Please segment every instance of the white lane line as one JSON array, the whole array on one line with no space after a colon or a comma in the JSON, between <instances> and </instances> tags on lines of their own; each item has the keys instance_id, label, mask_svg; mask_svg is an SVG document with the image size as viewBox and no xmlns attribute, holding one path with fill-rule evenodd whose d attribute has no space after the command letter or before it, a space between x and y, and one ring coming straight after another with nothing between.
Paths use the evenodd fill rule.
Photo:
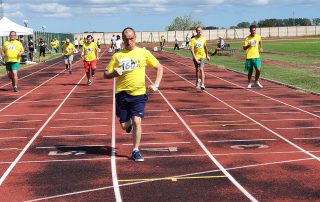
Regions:
<instances>
[{"instance_id":1,"label":"white lane line","mask_svg":"<svg viewBox=\"0 0 320 202\"><path fill-rule=\"evenodd\" d=\"M143 135L156 134L183 134L183 131L176 131L172 132L142 132ZM128 134L127 132L126 134Z\"/></svg>"},{"instance_id":2,"label":"white lane line","mask_svg":"<svg viewBox=\"0 0 320 202\"><path fill-rule=\"evenodd\" d=\"M95 127L99 127L110 126L108 125L89 125L85 126L81 125L83 126L65 126L53 127L49 127L52 129L56 129L71 128L88 128Z\"/></svg>"},{"instance_id":3,"label":"white lane line","mask_svg":"<svg viewBox=\"0 0 320 202\"><path fill-rule=\"evenodd\" d=\"M301 106L297 106L302 108L313 107L320 107L320 105L299 105Z\"/></svg>"},{"instance_id":4,"label":"white lane line","mask_svg":"<svg viewBox=\"0 0 320 202\"><path fill-rule=\"evenodd\" d=\"M62 106L70 96L83 79L85 76L85 74L73 88L65 98L51 115L41 127L38 131L27 144L13 162L2 176L1 175L0 182L0 188L1 186L7 177L19 161L22 157L39 135L44 129ZM53 77L52 78L52 79L56 77L57 75ZM65 71L64 69L62 72ZM50 80L49 78L48 82ZM30 92L32 92L31 90Z\"/></svg>"},{"instance_id":5,"label":"white lane line","mask_svg":"<svg viewBox=\"0 0 320 202\"><path fill-rule=\"evenodd\" d=\"M280 139L248 139L246 140L223 140L211 141L207 141L210 142L214 143L229 142L243 142L258 141L276 141Z\"/></svg>"},{"instance_id":6,"label":"white lane line","mask_svg":"<svg viewBox=\"0 0 320 202\"><path fill-rule=\"evenodd\" d=\"M36 128L12 128L6 129L0 128L0 131L9 131L22 130L33 130Z\"/></svg>"},{"instance_id":7,"label":"white lane line","mask_svg":"<svg viewBox=\"0 0 320 202\"><path fill-rule=\"evenodd\" d=\"M225 132L240 131L259 131L262 129L226 129L224 130L203 130L199 131L200 133L205 132Z\"/></svg>"},{"instance_id":8,"label":"white lane line","mask_svg":"<svg viewBox=\"0 0 320 202\"><path fill-rule=\"evenodd\" d=\"M112 111L112 132L111 151L111 165L112 179L114 191L116 202L122 202L122 200L119 186L117 174L116 163L116 130L115 126L116 120L116 114L115 116L116 110L116 103L115 94L116 78L114 78L113 81L113 96L112 100L113 104Z\"/></svg>"},{"instance_id":9,"label":"white lane line","mask_svg":"<svg viewBox=\"0 0 320 202\"><path fill-rule=\"evenodd\" d=\"M146 116L143 118L167 118L172 117L174 116Z\"/></svg>"},{"instance_id":10,"label":"white lane line","mask_svg":"<svg viewBox=\"0 0 320 202\"><path fill-rule=\"evenodd\" d=\"M88 96L86 97L74 97L69 99L71 100L86 99L90 99L105 98L110 98L113 96Z\"/></svg>"},{"instance_id":11,"label":"white lane line","mask_svg":"<svg viewBox=\"0 0 320 202\"><path fill-rule=\"evenodd\" d=\"M29 137L1 137L0 140L4 140L17 139L26 139Z\"/></svg>"},{"instance_id":12,"label":"white lane line","mask_svg":"<svg viewBox=\"0 0 320 202\"><path fill-rule=\"evenodd\" d=\"M178 91L174 92L165 92L165 94L199 94L197 92L185 91Z\"/></svg>"},{"instance_id":13,"label":"white lane line","mask_svg":"<svg viewBox=\"0 0 320 202\"><path fill-rule=\"evenodd\" d=\"M58 121L83 121L86 120L84 121L91 120L106 120L109 118L67 118L65 119L55 119Z\"/></svg>"},{"instance_id":14,"label":"white lane line","mask_svg":"<svg viewBox=\"0 0 320 202\"><path fill-rule=\"evenodd\" d=\"M45 116L49 114L3 114L1 115L0 116L1 117L17 117L24 116L22 117L29 116Z\"/></svg>"},{"instance_id":15,"label":"white lane line","mask_svg":"<svg viewBox=\"0 0 320 202\"><path fill-rule=\"evenodd\" d=\"M318 161L320 161L320 157L318 157L292 142L288 139L279 134L261 123L245 114L240 111L226 102L220 99L207 91L203 91L212 97L240 114L260 126L266 130L270 132L279 138L283 140L297 149L312 157ZM257 94L275 101L291 107L298 110L319 118L320 118L320 116L313 114L309 112L296 107L288 104L281 101L265 95L255 91L248 89L245 90L249 91ZM210 75L218 79L219 79L243 89L245 88L239 85L226 80L209 73L208 74ZM182 79L194 86L194 84L185 78L179 75L170 69L168 70L172 72L178 76ZM181 62L174 60L175 61L179 63Z\"/></svg>"},{"instance_id":16,"label":"white lane line","mask_svg":"<svg viewBox=\"0 0 320 202\"><path fill-rule=\"evenodd\" d=\"M69 193L60 195L55 195L47 197L34 199L32 200L24 201L26 202L30 202L41 201L45 200L54 199L62 197L77 195L85 193L95 192L103 190L105 190L113 188L113 186L107 186L103 187L92 189L74 192ZM305 161L314 160L313 158L306 158L302 159L299 159L283 161L280 161L268 163L255 164L243 166L234 167L226 168L227 172L228 171L243 169L255 167L272 165L288 163ZM166 177L168 178L175 178L193 176L218 172L221 172L221 170L217 169L213 170L211 170L193 173L183 174L184 175L171 176ZM120 185L122 187L130 186L139 184L143 184L153 182L159 180L146 180L148 181L143 181L128 183Z\"/></svg>"},{"instance_id":17,"label":"white lane line","mask_svg":"<svg viewBox=\"0 0 320 202\"><path fill-rule=\"evenodd\" d=\"M309 140L320 139L320 137L302 137L300 138L294 138L292 139L301 140Z\"/></svg>"},{"instance_id":18,"label":"white lane line","mask_svg":"<svg viewBox=\"0 0 320 202\"><path fill-rule=\"evenodd\" d=\"M62 146L40 146L35 148L38 149L47 149L62 148L72 148L87 147L105 147L108 145L74 145L66 146L68 145L64 145Z\"/></svg>"},{"instance_id":19,"label":"white lane line","mask_svg":"<svg viewBox=\"0 0 320 202\"><path fill-rule=\"evenodd\" d=\"M0 151L7 151L16 150L20 150L22 149L14 148L0 148Z\"/></svg>"},{"instance_id":20,"label":"white lane line","mask_svg":"<svg viewBox=\"0 0 320 202\"><path fill-rule=\"evenodd\" d=\"M176 144L189 144L192 142L160 142L158 143L140 143L140 145L161 145ZM127 146L131 146L134 144L123 144L121 145Z\"/></svg>"},{"instance_id":21,"label":"white lane line","mask_svg":"<svg viewBox=\"0 0 320 202\"><path fill-rule=\"evenodd\" d=\"M257 200L237 181L235 179L220 163L212 154L203 143L189 126L186 122L180 115L177 111L164 95L162 93L160 89L159 93L166 102L170 107L171 109L176 115L192 136L202 149L214 163L235 186L249 199L254 202L257 202ZM164 66L167 69L177 75L177 74L168 68ZM152 83L152 82L148 76L147 75L148 80Z\"/></svg>"},{"instance_id":22,"label":"white lane line","mask_svg":"<svg viewBox=\"0 0 320 202\"><path fill-rule=\"evenodd\" d=\"M315 113L319 113L320 111L314 111Z\"/></svg>"},{"instance_id":23,"label":"white lane line","mask_svg":"<svg viewBox=\"0 0 320 202\"><path fill-rule=\"evenodd\" d=\"M258 112L256 113L250 113L248 114L255 115L265 115L280 114L298 114L302 112Z\"/></svg>"},{"instance_id":24,"label":"white lane line","mask_svg":"<svg viewBox=\"0 0 320 202\"><path fill-rule=\"evenodd\" d=\"M178 109L178 111L191 111L206 110L225 110L229 108L185 108L183 109Z\"/></svg>"},{"instance_id":25,"label":"white lane line","mask_svg":"<svg viewBox=\"0 0 320 202\"><path fill-rule=\"evenodd\" d=\"M45 138L52 138L67 137L83 137L98 136L107 136L107 134L70 134L68 135L64 135L48 136L42 136Z\"/></svg>"},{"instance_id":26,"label":"white lane line","mask_svg":"<svg viewBox=\"0 0 320 202\"><path fill-rule=\"evenodd\" d=\"M10 106L14 104L23 98L30 94L34 91L41 87L45 84L52 80L61 74L66 71L65 69L61 71L54 76L45 81L36 87L26 93L15 100L11 102L11 103L4 107L0 109L0 113L1 112L6 109L10 107Z\"/></svg>"},{"instance_id":27,"label":"white lane line","mask_svg":"<svg viewBox=\"0 0 320 202\"><path fill-rule=\"evenodd\" d=\"M306 119L304 118L300 119L302 118L297 118L295 119L274 119L260 120L263 122L274 122L289 121L306 121L313 120L317 120L317 118L312 118Z\"/></svg>"},{"instance_id":28,"label":"white lane line","mask_svg":"<svg viewBox=\"0 0 320 202\"><path fill-rule=\"evenodd\" d=\"M179 123L156 123L152 124L143 124L141 125L148 126L152 126L165 125L176 125Z\"/></svg>"},{"instance_id":29,"label":"white lane line","mask_svg":"<svg viewBox=\"0 0 320 202\"><path fill-rule=\"evenodd\" d=\"M265 106L263 107L238 107L241 109L263 109L278 108L284 108L288 106Z\"/></svg>"},{"instance_id":30,"label":"white lane line","mask_svg":"<svg viewBox=\"0 0 320 202\"><path fill-rule=\"evenodd\" d=\"M282 130L296 130L299 129L297 130L302 129L320 129L320 127L289 127L285 128L277 128L275 129Z\"/></svg>"},{"instance_id":31,"label":"white lane line","mask_svg":"<svg viewBox=\"0 0 320 202\"><path fill-rule=\"evenodd\" d=\"M23 101L15 102L18 104L35 103L47 102L56 101L60 101L64 99L46 99L48 100L43 100L29 101Z\"/></svg>"},{"instance_id":32,"label":"white lane line","mask_svg":"<svg viewBox=\"0 0 320 202\"><path fill-rule=\"evenodd\" d=\"M233 116L237 114L198 114L196 115L185 115L188 116L194 117L209 116Z\"/></svg>"},{"instance_id":33,"label":"white lane line","mask_svg":"<svg viewBox=\"0 0 320 202\"><path fill-rule=\"evenodd\" d=\"M210 123L238 123L249 122L246 120L238 120L234 121L230 120L232 121L209 121L195 122L190 122L193 124Z\"/></svg>"},{"instance_id":34,"label":"white lane line","mask_svg":"<svg viewBox=\"0 0 320 202\"><path fill-rule=\"evenodd\" d=\"M24 76L18 79L20 82L23 78L24 79L31 76L32 75L44 70L57 64L62 63L60 62L60 61L53 64L38 70L34 72ZM5 87L3 86L11 85L11 82L9 82L5 84L0 87L1 88ZM38 65L35 65L32 67L36 66Z\"/></svg>"},{"instance_id":35,"label":"white lane line","mask_svg":"<svg viewBox=\"0 0 320 202\"><path fill-rule=\"evenodd\" d=\"M169 112L169 109L164 110L158 109L147 109L146 107L146 111L149 112L153 112L151 111L158 112Z\"/></svg>"},{"instance_id":36,"label":"white lane line","mask_svg":"<svg viewBox=\"0 0 320 202\"><path fill-rule=\"evenodd\" d=\"M13 123L25 123L40 122L44 120L25 120L17 121L19 120L15 121L12 121L0 122L0 124Z\"/></svg>"},{"instance_id":37,"label":"white lane line","mask_svg":"<svg viewBox=\"0 0 320 202\"><path fill-rule=\"evenodd\" d=\"M86 114L105 114L110 112L64 112L66 113L61 113L59 114L67 115L71 115Z\"/></svg>"}]
</instances>

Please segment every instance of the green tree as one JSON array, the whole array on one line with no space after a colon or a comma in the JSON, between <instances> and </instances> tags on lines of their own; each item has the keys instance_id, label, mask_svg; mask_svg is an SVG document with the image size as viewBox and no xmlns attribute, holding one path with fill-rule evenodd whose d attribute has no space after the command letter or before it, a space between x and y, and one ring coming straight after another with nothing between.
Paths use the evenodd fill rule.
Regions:
<instances>
[{"instance_id":1,"label":"green tree","mask_svg":"<svg viewBox=\"0 0 320 202\"><path fill-rule=\"evenodd\" d=\"M250 27L250 23L248 22L241 22L237 24L237 28L249 28Z\"/></svg>"},{"instance_id":2,"label":"green tree","mask_svg":"<svg viewBox=\"0 0 320 202\"><path fill-rule=\"evenodd\" d=\"M203 23L200 21L195 19L190 15L186 15L188 16L176 17L172 22L167 28L168 31L176 31L191 30L195 29L198 25L199 26L203 27Z\"/></svg>"},{"instance_id":3,"label":"green tree","mask_svg":"<svg viewBox=\"0 0 320 202\"><path fill-rule=\"evenodd\" d=\"M312 20L312 24L317 26L320 25L320 18L313 18Z\"/></svg>"}]
</instances>

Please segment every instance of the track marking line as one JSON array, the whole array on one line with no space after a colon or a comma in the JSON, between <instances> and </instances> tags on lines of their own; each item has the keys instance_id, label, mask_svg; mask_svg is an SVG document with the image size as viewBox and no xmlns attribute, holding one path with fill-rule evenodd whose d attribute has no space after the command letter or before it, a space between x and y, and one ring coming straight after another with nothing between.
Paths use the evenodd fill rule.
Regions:
<instances>
[{"instance_id":1,"label":"track marking line","mask_svg":"<svg viewBox=\"0 0 320 202\"><path fill-rule=\"evenodd\" d=\"M316 118L311 118L307 119L301 118L303 119L296 118L298 119L273 119L265 120L261 120L259 121L266 122L272 122L287 121L302 121L315 120L319 120Z\"/></svg>"},{"instance_id":2,"label":"track marking line","mask_svg":"<svg viewBox=\"0 0 320 202\"><path fill-rule=\"evenodd\" d=\"M258 112L256 113L250 113L248 114L255 115L264 115L279 114L298 114L302 112Z\"/></svg>"},{"instance_id":3,"label":"track marking line","mask_svg":"<svg viewBox=\"0 0 320 202\"><path fill-rule=\"evenodd\" d=\"M142 132L142 135L149 135L152 134L150 135L157 134L182 134L185 132L183 131L174 131L170 132ZM133 135L130 133L124 133L122 134Z\"/></svg>"},{"instance_id":4,"label":"track marking line","mask_svg":"<svg viewBox=\"0 0 320 202\"><path fill-rule=\"evenodd\" d=\"M259 131L262 129L226 129L224 130L203 130L199 131L200 133L205 132L225 132L240 131Z\"/></svg>"},{"instance_id":5,"label":"track marking line","mask_svg":"<svg viewBox=\"0 0 320 202\"><path fill-rule=\"evenodd\" d=\"M14 121L0 122L0 124L13 123L25 123L40 122L44 120L22 120L20 121Z\"/></svg>"},{"instance_id":6,"label":"track marking line","mask_svg":"<svg viewBox=\"0 0 320 202\"><path fill-rule=\"evenodd\" d=\"M227 121L229 120L225 121L209 121L195 122L190 122L193 124L209 123L238 123L241 122L239 123L244 122L248 122L248 120L239 120L231 121L233 120Z\"/></svg>"},{"instance_id":7,"label":"track marking line","mask_svg":"<svg viewBox=\"0 0 320 202\"><path fill-rule=\"evenodd\" d=\"M16 150L20 150L22 149L14 148L0 148L0 151L5 151Z\"/></svg>"},{"instance_id":8,"label":"track marking line","mask_svg":"<svg viewBox=\"0 0 320 202\"><path fill-rule=\"evenodd\" d=\"M140 143L140 145L160 145L175 144L191 144L191 142L160 142L158 143ZM123 144L121 145L127 146L131 146L134 144Z\"/></svg>"},{"instance_id":9,"label":"track marking line","mask_svg":"<svg viewBox=\"0 0 320 202\"><path fill-rule=\"evenodd\" d=\"M143 124L141 125L148 126L153 126L166 125L176 125L179 123L157 123L153 124Z\"/></svg>"},{"instance_id":10,"label":"track marking line","mask_svg":"<svg viewBox=\"0 0 320 202\"><path fill-rule=\"evenodd\" d=\"M67 118L65 119L56 119L56 121L82 121L87 120L85 121L90 120L106 120L109 118Z\"/></svg>"},{"instance_id":11,"label":"track marking line","mask_svg":"<svg viewBox=\"0 0 320 202\"><path fill-rule=\"evenodd\" d=\"M167 118L172 117L174 116L146 116L143 118Z\"/></svg>"},{"instance_id":12,"label":"track marking line","mask_svg":"<svg viewBox=\"0 0 320 202\"><path fill-rule=\"evenodd\" d=\"M108 125L89 125L85 126L81 125L82 126L61 126L57 127L59 126L55 127L49 127L52 129L57 129L72 128L86 128L97 127L101 127L110 126Z\"/></svg>"},{"instance_id":13,"label":"track marking line","mask_svg":"<svg viewBox=\"0 0 320 202\"><path fill-rule=\"evenodd\" d=\"M220 175L222 176L216 175L218 176L204 176L188 177L172 177L156 178L152 178L136 179L127 179L119 180L119 182L133 182L150 181L170 181L175 182L179 180L183 180L200 179L205 179L222 178L228 178L225 176Z\"/></svg>"},{"instance_id":14,"label":"track marking line","mask_svg":"<svg viewBox=\"0 0 320 202\"><path fill-rule=\"evenodd\" d=\"M24 116L22 117L29 116L45 116L49 114L1 114L0 117L15 117Z\"/></svg>"},{"instance_id":15,"label":"track marking line","mask_svg":"<svg viewBox=\"0 0 320 202\"><path fill-rule=\"evenodd\" d=\"M28 139L28 137L1 137L0 140L4 140L17 139Z\"/></svg>"},{"instance_id":16,"label":"track marking line","mask_svg":"<svg viewBox=\"0 0 320 202\"><path fill-rule=\"evenodd\" d=\"M72 148L87 147L107 147L107 145L73 145L67 146L69 145L64 145L62 146L40 146L35 148L38 149L48 149L63 148Z\"/></svg>"},{"instance_id":17,"label":"track marking line","mask_svg":"<svg viewBox=\"0 0 320 202\"><path fill-rule=\"evenodd\" d=\"M105 114L110 112L64 112L66 113L61 113L59 114L68 115L72 115L87 114Z\"/></svg>"},{"instance_id":18,"label":"track marking line","mask_svg":"<svg viewBox=\"0 0 320 202\"><path fill-rule=\"evenodd\" d=\"M5 129L1 129L0 127L0 131L9 131L22 130L35 130L35 128L15 128Z\"/></svg>"},{"instance_id":19,"label":"track marking line","mask_svg":"<svg viewBox=\"0 0 320 202\"><path fill-rule=\"evenodd\" d=\"M223 140L211 141L207 141L210 142L214 143L229 142L243 142L258 141L277 141L280 139L248 139L246 140Z\"/></svg>"},{"instance_id":20,"label":"track marking line","mask_svg":"<svg viewBox=\"0 0 320 202\"><path fill-rule=\"evenodd\" d=\"M257 202L257 200L237 181L235 179L220 163L212 154L198 137L189 126L186 122L180 115L177 111L169 101L162 93L160 89L159 92L159 93L161 96L170 107L171 109L190 133L191 135L202 149L208 156L215 165L222 171L225 176L227 176L234 186L238 188L247 198L254 202ZM151 79L147 76L147 80L148 79L150 83L152 83ZM164 66L167 70L168 68ZM169 71L171 71L170 68ZM174 74L176 74L175 71Z\"/></svg>"},{"instance_id":21,"label":"track marking line","mask_svg":"<svg viewBox=\"0 0 320 202\"><path fill-rule=\"evenodd\" d=\"M226 110L229 108L184 108L176 110L179 111L191 111L206 110L212 110L210 109L215 110Z\"/></svg>"},{"instance_id":22,"label":"track marking line","mask_svg":"<svg viewBox=\"0 0 320 202\"><path fill-rule=\"evenodd\" d=\"M263 109L278 108L284 108L288 106L267 106L265 107L238 107L241 109Z\"/></svg>"},{"instance_id":23,"label":"track marking line","mask_svg":"<svg viewBox=\"0 0 320 202\"><path fill-rule=\"evenodd\" d=\"M233 116L237 114L197 114L195 115L187 115L185 116L197 117L201 116L199 117L204 116Z\"/></svg>"},{"instance_id":24,"label":"track marking line","mask_svg":"<svg viewBox=\"0 0 320 202\"><path fill-rule=\"evenodd\" d=\"M19 161L32 144L43 130L48 124L51 120L57 113L58 111L70 96L83 79L86 76L84 75L79 81L72 89L69 93L56 109L41 127L37 132L31 139L27 144L9 167L1 177L0 180L0 188L1 186L7 177ZM30 91L28 92L30 93L34 90L41 86L41 85L37 87ZM58 75L55 75L55 76L48 80L46 81L48 81L56 77ZM64 69L62 72L65 71ZM27 95L28 93L24 94ZM13 101L12 105L14 103ZM22 95L21 98L23 97Z\"/></svg>"},{"instance_id":25,"label":"track marking line","mask_svg":"<svg viewBox=\"0 0 320 202\"><path fill-rule=\"evenodd\" d=\"M98 136L107 136L107 134L70 134L68 135L64 135L48 136L42 136L45 138L52 138L67 137L83 137Z\"/></svg>"},{"instance_id":26,"label":"track marking line","mask_svg":"<svg viewBox=\"0 0 320 202\"><path fill-rule=\"evenodd\" d=\"M158 112L168 112L171 110L167 109L166 110L156 109L147 109L146 107L147 112L153 112L151 111Z\"/></svg>"},{"instance_id":27,"label":"track marking line","mask_svg":"<svg viewBox=\"0 0 320 202\"><path fill-rule=\"evenodd\" d=\"M263 128L289 144L297 149L314 158L318 161L320 161L320 157L318 157L292 142L288 139L279 134L261 123L247 115L237 109L226 102L215 96L207 91L203 92L215 99L224 104L238 113L244 117L245 117ZM311 113L288 104L281 101L265 95L249 89L246 89L247 90L249 91L257 94L275 101L291 107L298 110L319 118L320 116ZM244 90L245 88L239 85L226 80L209 73L208 74L210 75L226 82L242 88L243 88ZM172 70L166 67L167 69L193 86L194 86L194 84L185 78L181 76ZM181 62L176 61L179 63Z\"/></svg>"},{"instance_id":28,"label":"track marking line","mask_svg":"<svg viewBox=\"0 0 320 202\"><path fill-rule=\"evenodd\" d=\"M245 126L256 125L255 123L239 124L235 124L229 123L231 124L225 123L227 124L215 124L207 125L199 124L197 125L191 124L190 127L204 127L219 126L225 127L232 126Z\"/></svg>"},{"instance_id":29,"label":"track marking line","mask_svg":"<svg viewBox=\"0 0 320 202\"><path fill-rule=\"evenodd\" d=\"M304 129L320 129L320 127L293 127L289 128L290 127L286 128L277 128L275 129L282 130L289 130Z\"/></svg>"},{"instance_id":30,"label":"track marking line","mask_svg":"<svg viewBox=\"0 0 320 202\"><path fill-rule=\"evenodd\" d=\"M103 187L92 189L74 192L58 195L51 196L47 197L30 200L29 200L25 202L30 202L46 200L58 198L75 195L86 193L94 192L98 191L105 190L113 188L113 186L107 186ZM271 163L257 164L236 167L226 168L229 171L243 169L255 167L264 166L275 165L279 164L297 162L304 161L315 160L312 158L308 158L304 159L299 159L287 161L280 161ZM218 169L217 170L213 170L205 171L194 173L187 174L176 176L171 176L171 178L183 177L190 176L198 175L202 174L206 174L220 172L222 171ZM118 185L121 187L123 187L135 185L144 183L155 182L153 181L142 181L138 182L135 182Z\"/></svg>"},{"instance_id":31,"label":"track marking line","mask_svg":"<svg viewBox=\"0 0 320 202\"><path fill-rule=\"evenodd\" d=\"M320 107L320 105L299 105L301 106L297 106L302 108L313 107Z\"/></svg>"},{"instance_id":32,"label":"track marking line","mask_svg":"<svg viewBox=\"0 0 320 202\"><path fill-rule=\"evenodd\" d=\"M320 139L320 137L301 137L299 138L294 138L292 139L301 140L309 140Z\"/></svg>"}]
</instances>

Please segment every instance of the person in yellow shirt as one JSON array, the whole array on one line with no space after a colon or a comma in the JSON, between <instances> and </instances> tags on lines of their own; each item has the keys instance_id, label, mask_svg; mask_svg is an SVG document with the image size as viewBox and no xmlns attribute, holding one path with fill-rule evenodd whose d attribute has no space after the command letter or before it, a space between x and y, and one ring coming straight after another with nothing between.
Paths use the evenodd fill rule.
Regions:
<instances>
[{"instance_id":1,"label":"person in yellow shirt","mask_svg":"<svg viewBox=\"0 0 320 202\"><path fill-rule=\"evenodd\" d=\"M20 67L20 58L23 53L24 53L24 49L23 46L20 41L16 40L16 32L14 31L10 31L9 36L9 41L6 41L3 46L2 55L4 55L5 60L6 64L6 68L7 74L9 78L12 82L13 91L18 93L18 71Z\"/></svg>"},{"instance_id":2,"label":"person in yellow shirt","mask_svg":"<svg viewBox=\"0 0 320 202\"><path fill-rule=\"evenodd\" d=\"M101 52L101 39L99 37L97 40L97 45L99 50L97 51Z\"/></svg>"},{"instance_id":3,"label":"person in yellow shirt","mask_svg":"<svg viewBox=\"0 0 320 202\"><path fill-rule=\"evenodd\" d=\"M73 54L76 50L75 46L71 43L70 44L70 39L66 38L65 42L62 47L62 52L64 57L64 61L66 66L66 68L69 72L69 74L72 74L72 66L73 58Z\"/></svg>"},{"instance_id":4,"label":"person in yellow shirt","mask_svg":"<svg viewBox=\"0 0 320 202\"><path fill-rule=\"evenodd\" d=\"M161 35L160 42L160 50L163 51L163 48L165 44L165 39L163 35Z\"/></svg>"},{"instance_id":5,"label":"person in yellow shirt","mask_svg":"<svg viewBox=\"0 0 320 202\"><path fill-rule=\"evenodd\" d=\"M243 45L243 49L246 50L245 72L248 72L248 84L247 88L251 88L253 86L252 85L251 81L253 72L253 68L255 68L255 81L254 85L262 88L264 87L260 84L259 79L261 71L261 64L260 53L258 53L263 51L262 47L262 43L261 36L257 34L256 33L256 25L251 25L249 29L250 29L250 33L251 34L246 37Z\"/></svg>"},{"instance_id":6,"label":"person in yellow shirt","mask_svg":"<svg viewBox=\"0 0 320 202\"><path fill-rule=\"evenodd\" d=\"M152 67L156 69L156 78L154 84L148 86L148 90L155 92L158 90L163 74L163 67L155 57L147 49L136 47L136 34L133 28L127 27L122 32L122 37L125 48L114 54L105 70L104 77L108 79L117 78L116 83L116 113L119 118L122 129L129 133L133 132L133 149L131 158L135 161L145 161L139 150L142 130L141 125L142 119L144 116L144 109L148 98L146 94L145 75L146 67Z\"/></svg>"},{"instance_id":7,"label":"person in yellow shirt","mask_svg":"<svg viewBox=\"0 0 320 202\"><path fill-rule=\"evenodd\" d=\"M93 38L92 35L88 35L86 39L86 42L83 44L81 56L83 58L84 62L84 67L88 81L87 80L87 85L92 85L92 82L90 78L93 77L95 73L97 60L99 60L99 54L98 47L96 43L92 42Z\"/></svg>"},{"instance_id":8,"label":"person in yellow shirt","mask_svg":"<svg viewBox=\"0 0 320 202\"><path fill-rule=\"evenodd\" d=\"M205 90L205 80L204 63L205 59L210 60L210 57L208 53L207 45L206 40L202 35L202 28L197 26L196 31L197 35L193 37L190 42L191 52L196 71L196 88L198 89Z\"/></svg>"}]
</instances>

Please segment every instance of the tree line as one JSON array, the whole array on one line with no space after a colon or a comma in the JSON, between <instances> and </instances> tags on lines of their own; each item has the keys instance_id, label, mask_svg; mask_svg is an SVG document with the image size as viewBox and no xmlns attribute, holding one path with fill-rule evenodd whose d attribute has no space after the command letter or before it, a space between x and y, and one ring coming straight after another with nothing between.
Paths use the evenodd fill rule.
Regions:
<instances>
[{"instance_id":1,"label":"tree line","mask_svg":"<svg viewBox=\"0 0 320 202\"><path fill-rule=\"evenodd\" d=\"M278 19L272 18L270 19L266 19L258 21L259 22L254 21L250 23L251 22L241 22L239 23L235 26L230 26L230 29L243 28L249 28L251 24L252 25L257 25L257 27L278 27L299 26L305 26L320 25L320 18L315 18L311 19L305 18L298 18ZM204 26L204 25L200 20L194 19L191 15L187 15L187 16L176 17L172 22L167 28L167 31L174 31L193 30L198 26L200 26L204 29L210 30L219 29L219 27L213 26Z\"/></svg>"}]
</instances>

